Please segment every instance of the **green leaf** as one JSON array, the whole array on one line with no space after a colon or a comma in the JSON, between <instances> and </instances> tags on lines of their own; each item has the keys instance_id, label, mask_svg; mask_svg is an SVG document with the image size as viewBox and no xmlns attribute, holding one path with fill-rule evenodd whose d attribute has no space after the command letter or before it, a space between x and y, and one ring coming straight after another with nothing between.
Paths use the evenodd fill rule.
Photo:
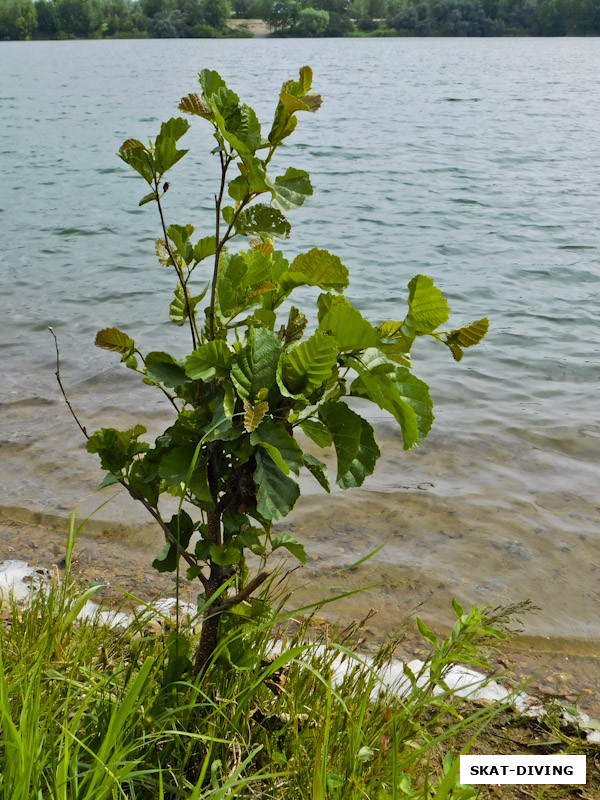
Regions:
<instances>
[{"instance_id":1,"label":"green leaf","mask_svg":"<svg viewBox=\"0 0 600 800\"><path fill-rule=\"evenodd\" d=\"M269 141L273 144L278 144L294 131L297 121L294 115L297 111L304 111L315 112L320 106L322 101L320 95L306 95L312 83L312 70L308 67L301 67L299 81L288 81L283 84L272 127L268 137Z\"/></svg>"},{"instance_id":2,"label":"green leaf","mask_svg":"<svg viewBox=\"0 0 600 800\"><path fill-rule=\"evenodd\" d=\"M152 157L147 151L144 146L126 147L136 140L127 140L118 152L119 157L135 170L146 180L148 184L152 185L154 178L154 163Z\"/></svg>"},{"instance_id":3,"label":"green leaf","mask_svg":"<svg viewBox=\"0 0 600 800\"><path fill-rule=\"evenodd\" d=\"M240 213L235 222L235 228L237 233L245 235L251 234L255 235L281 238L285 239L289 238L291 228L290 224L280 211L276 208L264 204L258 203L245 209Z\"/></svg>"},{"instance_id":4,"label":"green leaf","mask_svg":"<svg viewBox=\"0 0 600 800\"><path fill-rule=\"evenodd\" d=\"M262 422L254 432L250 435L250 441L253 446L263 446L267 445L276 449L289 471L298 476L303 463L303 454L301 449L295 440L282 426L277 424L268 418ZM277 464L278 459L273 457L272 450L268 452ZM285 467L281 470L286 472Z\"/></svg>"},{"instance_id":5,"label":"green leaf","mask_svg":"<svg viewBox=\"0 0 600 800\"><path fill-rule=\"evenodd\" d=\"M162 175L178 162L189 150L178 150L176 144L176 139L160 134L156 137L154 152L154 160L157 172Z\"/></svg>"},{"instance_id":6,"label":"green leaf","mask_svg":"<svg viewBox=\"0 0 600 800\"><path fill-rule=\"evenodd\" d=\"M226 223L230 225L234 222L235 216L235 208L232 206L225 206L222 210L222 215Z\"/></svg>"},{"instance_id":7,"label":"green leaf","mask_svg":"<svg viewBox=\"0 0 600 800\"><path fill-rule=\"evenodd\" d=\"M404 354L408 354L413 346L416 335L414 325L409 314L405 320L401 322L395 321L388 321L379 326L378 330L382 338L378 346L386 352L391 349L392 353L399 352Z\"/></svg>"},{"instance_id":8,"label":"green leaf","mask_svg":"<svg viewBox=\"0 0 600 800\"><path fill-rule=\"evenodd\" d=\"M221 566L224 566L236 564L240 561L241 555L240 549L232 545L230 546L222 547L215 544L210 546L210 557L212 561Z\"/></svg>"},{"instance_id":9,"label":"green leaf","mask_svg":"<svg viewBox=\"0 0 600 800\"><path fill-rule=\"evenodd\" d=\"M246 336L246 344L234 358L231 373L231 377L239 397L254 404L261 389L271 390L276 383L277 364L282 350L282 346L275 333L265 328L255 328L249 327Z\"/></svg>"},{"instance_id":10,"label":"green leaf","mask_svg":"<svg viewBox=\"0 0 600 800\"><path fill-rule=\"evenodd\" d=\"M190 128L190 124L186 119L179 117L175 118L172 118L166 122L163 122L161 126L160 136L174 139L176 141L184 135Z\"/></svg>"},{"instance_id":11,"label":"green leaf","mask_svg":"<svg viewBox=\"0 0 600 800\"><path fill-rule=\"evenodd\" d=\"M87 441L86 450L90 453L95 453L100 456L102 468L110 473L118 474L131 463L135 455L145 452L150 449L148 444L137 441L140 435L146 432L146 427L137 424L134 428L122 431L112 428L102 428L95 432Z\"/></svg>"},{"instance_id":12,"label":"green leaf","mask_svg":"<svg viewBox=\"0 0 600 800\"><path fill-rule=\"evenodd\" d=\"M202 345L186 358L184 364L185 373L190 379L208 382L218 377L228 376L233 357L233 353L225 340L213 340Z\"/></svg>"},{"instance_id":13,"label":"green leaf","mask_svg":"<svg viewBox=\"0 0 600 800\"><path fill-rule=\"evenodd\" d=\"M199 81L204 93L207 97L211 97L224 88L227 88L225 82L217 72L209 69L204 69L199 74Z\"/></svg>"},{"instance_id":14,"label":"green leaf","mask_svg":"<svg viewBox=\"0 0 600 800\"><path fill-rule=\"evenodd\" d=\"M143 197L140 201L138 205L140 207L150 202L157 200L158 198L157 194L155 192L151 192Z\"/></svg>"},{"instance_id":15,"label":"green leaf","mask_svg":"<svg viewBox=\"0 0 600 800\"><path fill-rule=\"evenodd\" d=\"M417 335L429 334L449 319L449 309L448 304L441 291L435 286L432 279L423 275L417 275L408 283L409 293L408 303L409 307L409 316Z\"/></svg>"},{"instance_id":16,"label":"green leaf","mask_svg":"<svg viewBox=\"0 0 600 800\"><path fill-rule=\"evenodd\" d=\"M282 519L291 511L300 494L300 489L295 480L286 476L279 468L267 453L259 450L255 455L257 464L254 474L254 482L256 486L257 511L264 519Z\"/></svg>"},{"instance_id":17,"label":"green leaf","mask_svg":"<svg viewBox=\"0 0 600 800\"><path fill-rule=\"evenodd\" d=\"M168 236L175 246L177 250L186 263L189 264L193 261L193 248L190 237L194 229L192 225L180 226L182 225L171 225L167 231Z\"/></svg>"},{"instance_id":18,"label":"green leaf","mask_svg":"<svg viewBox=\"0 0 600 800\"><path fill-rule=\"evenodd\" d=\"M186 512L182 510L178 515L173 515L170 521L166 525L169 530L182 549L186 549L189 543L194 527L194 523ZM171 572L176 570L179 554L177 546L168 542L160 555L152 562L152 566L159 572Z\"/></svg>"},{"instance_id":19,"label":"green leaf","mask_svg":"<svg viewBox=\"0 0 600 800\"><path fill-rule=\"evenodd\" d=\"M244 258L239 254L232 255L224 252L221 257L217 286L217 296L220 312L225 317L235 316L243 309L247 286L247 275L248 267Z\"/></svg>"},{"instance_id":20,"label":"green leaf","mask_svg":"<svg viewBox=\"0 0 600 800\"><path fill-rule=\"evenodd\" d=\"M411 369L412 361L411 363L410 349L414 340L414 336L408 345L403 339L385 339L378 342L377 346L387 359Z\"/></svg>"},{"instance_id":21,"label":"green leaf","mask_svg":"<svg viewBox=\"0 0 600 800\"><path fill-rule=\"evenodd\" d=\"M304 395L309 396L314 390L319 388L328 380L337 361L338 353L338 344L334 338L320 331L316 331L310 338L292 349L282 354L278 374L278 383L282 393L294 396Z\"/></svg>"},{"instance_id":22,"label":"green leaf","mask_svg":"<svg viewBox=\"0 0 600 800\"><path fill-rule=\"evenodd\" d=\"M357 414L344 403L330 401L320 406L318 413L321 419L331 434L336 451L338 466L336 481L340 487L344 489L362 485L366 477L373 473L376 461L381 453L375 442L373 430L369 423Z\"/></svg>"},{"instance_id":23,"label":"green leaf","mask_svg":"<svg viewBox=\"0 0 600 800\"><path fill-rule=\"evenodd\" d=\"M129 354L135 347L135 341L125 333L114 327L101 330L97 334L95 340L95 345L99 348L124 354Z\"/></svg>"},{"instance_id":24,"label":"green leaf","mask_svg":"<svg viewBox=\"0 0 600 800\"><path fill-rule=\"evenodd\" d=\"M380 453L375 441L373 429L369 423L349 408L343 403L336 403L330 402L321 407L320 412L324 407L324 419L332 435L338 458L338 472L336 481L339 486L344 489L361 486L367 476L373 473L375 465Z\"/></svg>"},{"instance_id":25,"label":"green leaf","mask_svg":"<svg viewBox=\"0 0 600 800\"><path fill-rule=\"evenodd\" d=\"M442 334L442 340L450 349L455 360L460 361L463 356L463 348L467 348L478 344L485 336L489 328L489 321L486 317L469 325Z\"/></svg>"},{"instance_id":26,"label":"green leaf","mask_svg":"<svg viewBox=\"0 0 600 800\"><path fill-rule=\"evenodd\" d=\"M330 483L326 465L320 460L308 453L304 453L303 457L305 466L328 493L330 492Z\"/></svg>"},{"instance_id":27,"label":"green leaf","mask_svg":"<svg viewBox=\"0 0 600 800\"><path fill-rule=\"evenodd\" d=\"M186 322L189 316L188 311L188 307L185 301L185 295L181 284L178 284L174 293L174 299L171 303L169 308L170 318L173 323L179 326L183 326ZM194 317L196 307L202 300L205 296L208 290L210 284L207 283L202 292L198 295L193 297L189 296L189 303Z\"/></svg>"},{"instance_id":28,"label":"green leaf","mask_svg":"<svg viewBox=\"0 0 600 800\"><path fill-rule=\"evenodd\" d=\"M157 351L154 351L147 354L145 360L145 372L151 379L168 387L175 387L180 385L189 381L189 380L183 368L169 353Z\"/></svg>"},{"instance_id":29,"label":"green leaf","mask_svg":"<svg viewBox=\"0 0 600 800\"><path fill-rule=\"evenodd\" d=\"M372 426L363 418L359 416L360 434L359 449L348 470L344 475L339 476L336 481L341 488L346 489L361 486L366 478L374 472L376 462L380 455L380 451L376 443Z\"/></svg>"},{"instance_id":30,"label":"green leaf","mask_svg":"<svg viewBox=\"0 0 600 800\"><path fill-rule=\"evenodd\" d=\"M435 635L426 625L420 618L416 617L416 621L418 629L421 634L424 638L435 646L438 644L437 638Z\"/></svg>"},{"instance_id":31,"label":"green leaf","mask_svg":"<svg viewBox=\"0 0 600 800\"><path fill-rule=\"evenodd\" d=\"M200 453L198 457L192 474L188 482L188 477L195 453L196 447L192 444L170 449L158 464L158 474L169 486L176 487L187 482L187 486L197 499L203 502L212 503L212 498L208 483L206 462Z\"/></svg>"},{"instance_id":32,"label":"green leaf","mask_svg":"<svg viewBox=\"0 0 600 800\"><path fill-rule=\"evenodd\" d=\"M248 181L244 175L239 175L228 183L228 192L230 197L238 202L240 202L246 198L250 191Z\"/></svg>"},{"instance_id":33,"label":"green leaf","mask_svg":"<svg viewBox=\"0 0 600 800\"><path fill-rule=\"evenodd\" d=\"M313 190L309 175L306 171L297 169L293 167L289 167L285 174L276 178L274 183L270 183L270 188L273 194L273 197L271 205L283 212L302 206L306 199L313 194Z\"/></svg>"},{"instance_id":34,"label":"green leaf","mask_svg":"<svg viewBox=\"0 0 600 800\"><path fill-rule=\"evenodd\" d=\"M230 441L239 438L244 432L244 428L236 424L232 418L230 402L228 398L227 390L225 390L222 396L216 398L211 407L215 406L212 418L207 428L207 431L204 437L205 442L218 441Z\"/></svg>"},{"instance_id":35,"label":"green leaf","mask_svg":"<svg viewBox=\"0 0 600 800\"><path fill-rule=\"evenodd\" d=\"M452 606L456 615L459 620L461 619L464 613L464 609L463 608L458 602L455 598L452 598Z\"/></svg>"},{"instance_id":36,"label":"green leaf","mask_svg":"<svg viewBox=\"0 0 600 800\"><path fill-rule=\"evenodd\" d=\"M290 534L286 532L283 532L272 538L271 542L273 551L282 547L286 549L303 564L306 564L307 557L304 546Z\"/></svg>"},{"instance_id":37,"label":"green leaf","mask_svg":"<svg viewBox=\"0 0 600 800\"><path fill-rule=\"evenodd\" d=\"M360 446L361 428L358 415L343 402L326 402L319 407L318 412L320 418L332 436L333 442L336 452L338 464L338 479L347 473L354 459L357 455Z\"/></svg>"},{"instance_id":38,"label":"green leaf","mask_svg":"<svg viewBox=\"0 0 600 800\"><path fill-rule=\"evenodd\" d=\"M320 447L323 448L333 445L332 437L327 428L320 421L313 419L305 419L300 422L300 426L304 433Z\"/></svg>"},{"instance_id":39,"label":"green leaf","mask_svg":"<svg viewBox=\"0 0 600 800\"><path fill-rule=\"evenodd\" d=\"M107 473L100 484L98 488L101 489L115 484L119 482L120 476L111 473Z\"/></svg>"},{"instance_id":40,"label":"green leaf","mask_svg":"<svg viewBox=\"0 0 600 800\"><path fill-rule=\"evenodd\" d=\"M260 446L269 456L285 476L289 476L290 472L290 469L277 448L268 443L261 443Z\"/></svg>"},{"instance_id":41,"label":"green leaf","mask_svg":"<svg viewBox=\"0 0 600 800\"><path fill-rule=\"evenodd\" d=\"M308 252L295 257L288 271L281 276L280 282L285 289L293 288L301 285L318 286L324 289L340 292L348 286L349 280L348 269L344 266L339 258L325 250L314 248Z\"/></svg>"},{"instance_id":42,"label":"green leaf","mask_svg":"<svg viewBox=\"0 0 600 800\"><path fill-rule=\"evenodd\" d=\"M243 150L253 153L259 148L262 142L262 136L260 123L255 112L250 106L243 104L240 110L240 118L239 125L234 132L237 140L244 145Z\"/></svg>"},{"instance_id":43,"label":"green leaf","mask_svg":"<svg viewBox=\"0 0 600 800\"><path fill-rule=\"evenodd\" d=\"M411 373L407 368L388 363L381 363L371 369L367 368L361 359L350 359L348 365L353 367L360 374L351 385L351 395L368 399L393 415L401 427L403 437L404 449L409 449L421 443L428 433L434 420L433 407L428 386Z\"/></svg>"},{"instance_id":44,"label":"green leaf","mask_svg":"<svg viewBox=\"0 0 600 800\"><path fill-rule=\"evenodd\" d=\"M199 240L193 249L193 260L199 262L215 254L216 250L216 241L215 236L208 236Z\"/></svg>"},{"instance_id":45,"label":"green leaf","mask_svg":"<svg viewBox=\"0 0 600 800\"><path fill-rule=\"evenodd\" d=\"M341 352L348 352L367 349L375 345L379 340L379 335L376 329L343 297L334 297L329 309L319 322L319 329L330 334L335 338Z\"/></svg>"}]
</instances>

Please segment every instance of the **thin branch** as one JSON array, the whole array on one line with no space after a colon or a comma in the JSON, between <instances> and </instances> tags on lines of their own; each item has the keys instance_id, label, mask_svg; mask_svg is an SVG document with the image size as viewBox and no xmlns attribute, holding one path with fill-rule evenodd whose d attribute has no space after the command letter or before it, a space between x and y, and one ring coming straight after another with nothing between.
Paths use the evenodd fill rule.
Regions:
<instances>
[{"instance_id":1,"label":"thin branch","mask_svg":"<svg viewBox=\"0 0 600 800\"><path fill-rule=\"evenodd\" d=\"M195 328L194 313L190 301L187 285L183 273L180 269L174 256L169 242L164 215L160 199L158 181L155 175L154 179L155 185L156 197L164 238L166 248L170 259L177 273L184 296L188 315L194 351L197 346L197 332Z\"/></svg>"},{"instance_id":2,"label":"thin branch","mask_svg":"<svg viewBox=\"0 0 600 800\"><path fill-rule=\"evenodd\" d=\"M157 510L154 509L142 495L134 490L129 486L124 478L120 478L118 482L125 488L133 499L141 502L162 529L168 542L176 547L180 556L192 567L197 567L198 563L191 554L187 552L173 535ZM200 572L197 576L206 591L208 587L208 582L206 577Z\"/></svg>"},{"instance_id":3,"label":"thin branch","mask_svg":"<svg viewBox=\"0 0 600 800\"><path fill-rule=\"evenodd\" d=\"M216 246L209 312L209 329L210 339L214 341L215 335L214 325L216 296L216 291L221 252L226 239L220 242L220 223L221 209L224 193L227 170L233 159L229 154L225 159L221 150L219 156L221 164L221 178L219 194L215 196L215 208L216 212L215 227L215 238ZM231 225L227 232L229 233Z\"/></svg>"},{"instance_id":4,"label":"thin branch","mask_svg":"<svg viewBox=\"0 0 600 800\"><path fill-rule=\"evenodd\" d=\"M60 356L57 337L52 327L48 326L48 328L55 340L56 356L56 370L55 374L64 399L70 411L78 426L86 438L90 438L85 427L81 423L73 409L63 386L60 375Z\"/></svg>"},{"instance_id":5,"label":"thin branch","mask_svg":"<svg viewBox=\"0 0 600 800\"><path fill-rule=\"evenodd\" d=\"M246 585L239 593L217 605L210 608L210 615L219 614L248 598L250 594L262 584L272 573L267 571L261 573Z\"/></svg>"}]
</instances>

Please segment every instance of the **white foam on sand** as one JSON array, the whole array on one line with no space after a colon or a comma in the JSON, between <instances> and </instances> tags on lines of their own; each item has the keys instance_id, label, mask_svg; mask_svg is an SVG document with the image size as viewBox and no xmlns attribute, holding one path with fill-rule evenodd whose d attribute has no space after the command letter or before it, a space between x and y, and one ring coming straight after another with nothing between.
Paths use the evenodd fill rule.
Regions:
<instances>
[{"instance_id":1,"label":"white foam on sand","mask_svg":"<svg viewBox=\"0 0 600 800\"><path fill-rule=\"evenodd\" d=\"M415 659L407 663L397 660L378 666L370 656L356 654L352 657L338 652L333 658L327 645L308 645L304 654L294 660L301 662L311 660L317 662L326 656L333 686L338 686L358 668L372 673L377 682L370 695L374 700L384 691L403 697L410 695L414 685L421 688L429 683L430 675L425 662ZM546 712L540 701L524 692L513 693L496 681L464 665L456 664L449 667L443 675L443 680L448 689L436 684L433 689L433 695L441 695L449 691L463 698L487 702L511 703L521 714L535 718L543 717ZM10 595L19 606L26 607L37 592L47 592L51 586L50 570L30 566L23 561L9 560L0 563L0 602L6 602ZM125 628L134 622L145 621L159 617L171 620L176 616L177 599L165 597L147 605L139 605L132 615L117 611L104 611L90 600L86 601L76 619L94 622L113 628ZM573 713L564 709L563 716L565 722L576 724L586 733L589 742L600 743L600 722L579 711ZM179 602L179 611L182 618L191 621L195 619L198 610L192 604ZM270 644L267 654L275 657L285 652L283 642L277 641Z\"/></svg>"}]
</instances>

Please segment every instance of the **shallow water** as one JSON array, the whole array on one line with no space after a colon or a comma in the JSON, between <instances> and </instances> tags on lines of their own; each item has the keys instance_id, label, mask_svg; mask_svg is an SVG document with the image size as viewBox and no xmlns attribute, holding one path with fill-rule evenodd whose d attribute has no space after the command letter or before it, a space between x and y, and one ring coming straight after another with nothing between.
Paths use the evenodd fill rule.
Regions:
<instances>
[{"instance_id":1,"label":"shallow water","mask_svg":"<svg viewBox=\"0 0 600 800\"><path fill-rule=\"evenodd\" d=\"M374 596L387 620L424 603L428 616L445 620L451 593L464 602L499 604L530 596L542 610L527 622L530 635L595 643L600 639L600 537L598 492L600 420L598 399L600 249L598 241L600 130L595 76L600 73L600 52L595 39L533 40L476 40L208 41L0 43L0 114L2 118L0 216L2 281L0 355L3 367L0 427L1 506L14 518L66 516L77 502L85 512L100 501L92 493L100 473L60 398L54 376L54 344L45 327L53 325L61 341L63 379L88 428L139 421L123 408L137 408L155 431L166 421L167 408L114 363L118 359L93 347L94 332L111 324L127 329L144 348L179 347L161 294L169 274L156 265L152 241L159 231L151 207L137 208L143 185L114 155L124 138L154 136L161 120L176 114L178 98L195 88L198 69L213 66L267 121L280 83L308 62L326 102L318 114L302 121L279 163L310 170L316 194L291 220L295 225L288 253L319 245L339 254L352 272L350 296L370 319L403 318L407 282L417 271L430 275L449 297L456 326L488 314L493 324L488 338L458 365L433 342L418 343L414 371L432 385L438 421L421 450L403 454L399 435L381 412L373 416L384 445L379 469L362 490L325 500L313 484L290 521L326 570L386 544L370 563L373 580L384 581ZM199 124L188 137L194 152L173 173L168 219L203 227L217 165L205 160L211 137ZM121 497L98 512L98 528L141 544L146 520Z\"/></svg>"}]
</instances>

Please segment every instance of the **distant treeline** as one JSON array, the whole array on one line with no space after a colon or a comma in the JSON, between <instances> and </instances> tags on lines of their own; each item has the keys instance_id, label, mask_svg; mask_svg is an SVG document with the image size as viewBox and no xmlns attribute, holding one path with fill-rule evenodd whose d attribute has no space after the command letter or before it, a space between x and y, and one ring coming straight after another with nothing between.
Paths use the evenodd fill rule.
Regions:
<instances>
[{"instance_id":1,"label":"distant treeline","mask_svg":"<svg viewBox=\"0 0 600 800\"><path fill-rule=\"evenodd\" d=\"M234 31L226 25L230 18L241 19L257 18L265 21L277 36L508 36L528 35L533 36L600 35L600 0L136 0L0 0L0 40L94 38L183 38L252 35L242 27Z\"/></svg>"}]
</instances>

